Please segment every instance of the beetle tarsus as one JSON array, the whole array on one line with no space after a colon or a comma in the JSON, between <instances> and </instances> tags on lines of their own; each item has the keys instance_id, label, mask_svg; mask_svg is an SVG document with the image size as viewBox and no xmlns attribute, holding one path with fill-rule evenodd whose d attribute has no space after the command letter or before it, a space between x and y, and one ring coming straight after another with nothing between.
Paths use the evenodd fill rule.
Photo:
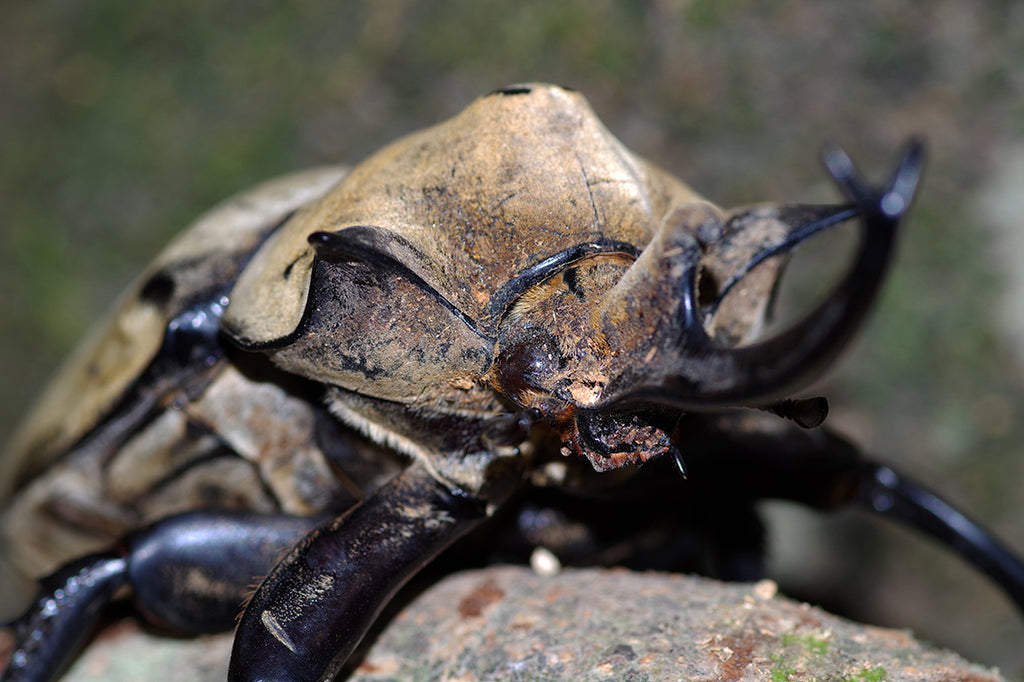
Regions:
<instances>
[{"instance_id":1,"label":"beetle tarsus","mask_svg":"<svg viewBox=\"0 0 1024 682\"><path fill-rule=\"evenodd\" d=\"M23 616L10 624L15 636L15 646L8 666L0 679L4 682L45 682L57 678L71 661L86 637L91 631L114 594L127 581L127 561L116 553L104 553L87 556L68 564L41 581L40 590L30 607Z\"/></svg>"}]
</instances>

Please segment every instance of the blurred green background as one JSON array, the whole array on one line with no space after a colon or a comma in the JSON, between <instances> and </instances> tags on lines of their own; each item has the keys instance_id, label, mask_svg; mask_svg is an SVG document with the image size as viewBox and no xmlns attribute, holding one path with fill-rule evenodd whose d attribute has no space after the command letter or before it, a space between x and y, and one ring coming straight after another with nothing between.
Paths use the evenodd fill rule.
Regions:
<instances>
[{"instance_id":1,"label":"blurred green background","mask_svg":"<svg viewBox=\"0 0 1024 682\"><path fill-rule=\"evenodd\" d=\"M63 355L120 290L175 232L216 201L261 179L315 164L358 160L396 136L453 115L476 96L507 83L539 79L571 86L586 94L603 120L629 147L675 172L720 205L835 199L816 157L823 141L842 142L869 174L888 168L901 141L913 132L927 135L931 156L924 189L903 240L898 265L866 335L822 390L833 400L832 423L877 455L909 471L991 525L1011 544L1024 552L1024 374L1024 267L1024 107L1024 3L974 0L826 2L729 0L446 2L421 0L137 3L95 0L9 4L0 23L0 320L0 438L5 436ZM770 505L775 567L784 589L874 623L911 627L922 636L1019 677L1024 671L1024 627L1001 595L959 562L910 534L847 512L824 519L781 505Z\"/></svg>"}]
</instances>

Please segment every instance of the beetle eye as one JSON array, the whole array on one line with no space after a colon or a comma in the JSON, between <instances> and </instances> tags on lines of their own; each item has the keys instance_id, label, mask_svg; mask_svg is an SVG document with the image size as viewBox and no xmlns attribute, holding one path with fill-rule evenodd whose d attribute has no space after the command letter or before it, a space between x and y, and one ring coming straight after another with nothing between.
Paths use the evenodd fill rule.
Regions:
<instances>
[{"instance_id":1,"label":"beetle eye","mask_svg":"<svg viewBox=\"0 0 1024 682\"><path fill-rule=\"evenodd\" d=\"M501 343L497 361L497 381L499 390L506 395L525 407L529 406L531 396L544 388L545 383L544 379L552 376L562 363L559 348L554 338L550 333L538 328L530 328L520 333L508 343Z\"/></svg>"}]
</instances>

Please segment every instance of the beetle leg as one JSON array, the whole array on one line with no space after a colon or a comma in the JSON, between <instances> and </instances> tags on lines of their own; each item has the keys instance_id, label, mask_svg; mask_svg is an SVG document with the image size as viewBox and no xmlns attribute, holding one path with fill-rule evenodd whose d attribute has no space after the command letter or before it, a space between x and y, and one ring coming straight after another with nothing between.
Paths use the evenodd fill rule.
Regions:
<instances>
[{"instance_id":1,"label":"beetle leg","mask_svg":"<svg viewBox=\"0 0 1024 682\"><path fill-rule=\"evenodd\" d=\"M8 666L0 678L5 682L40 682L55 679L69 662L114 594L126 581L126 560L122 557L112 553L93 555L68 564L41 581L41 589L29 610L22 617L7 625L14 631L15 645Z\"/></svg>"},{"instance_id":2,"label":"beetle leg","mask_svg":"<svg viewBox=\"0 0 1024 682\"><path fill-rule=\"evenodd\" d=\"M40 682L54 679L69 663L119 588L131 586L136 605L143 616L155 625L187 633L215 632L230 629L253 582L266 573L285 549L293 544L315 525L316 519L223 511L219 512L191 512L173 516L131 533L112 549L71 562L41 581L41 590L25 614L9 625L14 631L16 643L9 665L1 679L5 682Z\"/></svg>"},{"instance_id":3,"label":"beetle leg","mask_svg":"<svg viewBox=\"0 0 1024 682\"><path fill-rule=\"evenodd\" d=\"M892 518L927 534L953 549L1002 588L1024 613L1024 563L988 531L979 524L919 484L887 466L872 462L863 462L861 483L856 503L884 517Z\"/></svg>"},{"instance_id":4,"label":"beetle leg","mask_svg":"<svg viewBox=\"0 0 1024 682\"><path fill-rule=\"evenodd\" d=\"M245 609L234 642L228 680L331 680L390 598L410 578L451 543L487 517L487 501L453 491L437 481L421 464L414 464L391 482L338 518L319 527L289 553L265 579Z\"/></svg>"},{"instance_id":5,"label":"beetle leg","mask_svg":"<svg viewBox=\"0 0 1024 682\"><path fill-rule=\"evenodd\" d=\"M683 420L680 437L695 453L687 455L689 480L697 483L696 495L715 499L727 494L729 499L788 499L825 511L850 505L893 520L928 535L957 553L966 561L990 577L1024 612L1024 563L985 528L910 478L864 456L855 446L827 429L805 430L756 413L740 413L706 418L696 414Z\"/></svg>"}]
</instances>

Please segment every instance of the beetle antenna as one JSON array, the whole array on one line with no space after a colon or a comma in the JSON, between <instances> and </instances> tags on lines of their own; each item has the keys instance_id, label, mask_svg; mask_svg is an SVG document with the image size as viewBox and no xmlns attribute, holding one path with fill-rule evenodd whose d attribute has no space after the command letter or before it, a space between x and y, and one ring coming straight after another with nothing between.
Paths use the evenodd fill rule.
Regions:
<instances>
[{"instance_id":1,"label":"beetle antenna","mask_svg":"<svg viewBox=\"0 0 1024 682\"><path fill-rule=\"evenodd\" d=\"M494 449L516 447L528 439L531 426L539 420L539 412L533 408L522 412L495 416L487 420L484 424L481 435L481 439L485 446Z\"/></svg>"},{"instance_id":2,"label":"beetle antenna","mask_svg":"<svg viewBox=\"0 0 1024 682\"><path fill-rule=\"evenodd\" d=\"M828 415L829 409L827 398L820 396L804 399L787 399L759 408L775 415L792 421L802 428L811 429L818 427L824 422Z\"/></svg>"}]
</instances>

